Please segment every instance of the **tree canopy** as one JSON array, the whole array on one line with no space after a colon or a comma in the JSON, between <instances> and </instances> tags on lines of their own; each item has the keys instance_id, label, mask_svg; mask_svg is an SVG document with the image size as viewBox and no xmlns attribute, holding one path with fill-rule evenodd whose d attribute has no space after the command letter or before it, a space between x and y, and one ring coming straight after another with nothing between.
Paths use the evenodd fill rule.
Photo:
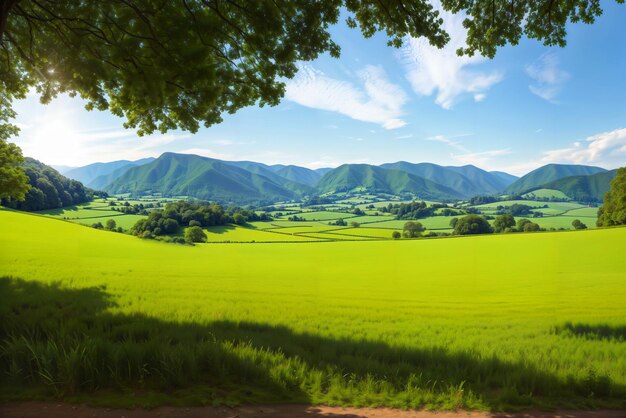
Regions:
<instances>
[{"instance_id":1,"label":"tree canopy","mask_svg":"<svg viewBox=\"0 0 626 418\"><path fill-rule=\"evenodd\" d=\"M388 35L389 45L399 47L405 37L425 38L434 46L443 47L449 40L439 11L427 0L320 0L316 1L262 0L247 2L240 0L112 0L108 1L66 0L5 0L0 3L0 94L4 98L1 106L9 106L13 99L25 97L26 92L35 88L44 104L60 93L82 96L87 102L87 109L107 110L126 119L125 127L136 128L139 135L179 128L195 132L201 125L208 126L221 122L223 113L231 113L250 105L277 105L284 93L284 80L295 76L298 61L310 61L325 53L338 57L341 49L331 38L329 29L345 13L348 26L359 29L366 38L381 31ZM486 0L441 0L441 9L466 15L467 47L459 49L458 54L494 56L500 46L518 43L522 36L541 41L546 45L565 45L567 22L592 23L602 12L599 0L519 0L515 2Z\"/></svg>"},{"instance_id":2,"label":"tree canopy","mask_svg":"<svg viewBox=\"0 0 626 418\"><path fill-rule=\"evenodd\" d=\"M610 189L604 196L604 204L598 211L598 216L597 225L600 226L626 225L626 167L623 167L618 170L616 175L611 182Z\"/></svg>"},{"instance_id":3,"label":"tree canopy","mask_svg":"<svg viewBox=\"0 0 626 418\"><path fill-rule=\"evenodd\" d=\"M473 214L469 214L459 219L456 223L454 227L454 234L457 235L484 234L493 232L492 228L488 221L483 217L479 215Z\"/></svg>"}]
</instances>

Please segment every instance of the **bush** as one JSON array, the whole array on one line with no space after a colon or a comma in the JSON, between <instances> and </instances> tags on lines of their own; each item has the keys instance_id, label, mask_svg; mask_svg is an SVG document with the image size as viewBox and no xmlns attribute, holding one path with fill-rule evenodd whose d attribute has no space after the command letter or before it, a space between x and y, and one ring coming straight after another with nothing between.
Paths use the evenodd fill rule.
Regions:
<instances>
[{"instance_id":1,"label":"bush","mask_svg":"<svg viewBox=\"0 0 626 418\"><path fill-rule=\"evenodd\" d=\"M397 239L396 240L401 238L401 233L398 231L393 231L392 236L393 239Z\"/></svg>"},{"instance_id":2,"label":"bush","mask_svg":"<svg viewBox=\"0 0 626 418\"><path fill-rule=\"evenodd\" d=\"M459 219L454 228L454 234L459 235L482 234L493 233L493 229L489 223L484 217L474 214L471 214L463 217Z\"/></svg>"},{"instance_id":3,"label":"bush","mask_svg":"<svg viewBox=\"0 0 626 418\"><path fill-rule=\"evenodd\" d=\"M360 224L357 222L354 221L350 223L350 225L352 228L356 228L360 227Z\"/></svg>"},{"instance_id":4,"label":"bush","mask_svg":"<svg viewBox=\"0 0 626 418\"><path fill-rule=\"evenodd\" d=\"M576 219L572 222L572 226L577 230L587 229L587 226L578 219Z\"/></svg>"},{"instance_id":5,"label":"bush","mask_svg":"<svg viewBox=\"0 0 626 418\"><path fill-rule=\"evenodd\" d=\"M202 226L200 221L195 220L191 220L189 223L189 227L191 227L198 226L198 227Z\"/></svg>"},{"instance_id":6,"label":"bush","mask_svg":"<svg viewBox=\"0 0 626 418\"><path fill-rule=\"evenodd\" d=\"M407 222L404 224L403 231L403 235L407 238L415 238L421 236L423 232L425 229L421 223L419 222L414 222L410 221L412 222Z\"/></svg>"},{"instance_id":7,"label":"bush","mask_svg":"<svg viewBox=\"0 0 626 418\"><path fill-rule=\"evenodd\" d=\"M494 232L499 233L504 232L511 228L515 226L516 224L515 220L513 216L509 214L501 215L496 217L493 225Z\"/></svg>"},{"instance_id":8,"label":"bush","mask_svg":"<svg viewBox=\"0 0 626 418\"><path fill-rule=\"evenodd\" d=\"M96 229L104 229L104 227L101 222L96 222L98 223L94 223L90 226Z\"/></svg>"},{"instance_id":9,"label":"bush","mask_svg":"<svg viewBox=\"0 0 626 418\"><path fill-rule=\"evenodd\" d=\"M194 226L193 227L189 227L185 229L184 235L185 241L192 243L205 242L207 241L207 236L200 226Z\"/></svg>"},{"instance_id":10,"label":"bush","mask_svg":"<svg viewBox=\"0 0 626 418\"><path fill-rule=\"evenodd\" d=\"M117 226L115 220L111 219L108 219L106 222L106 229L108 230L115 231L115 230Z\"/></svg>"},{"instance_id":11,"label":"bush","mask_svg":"<svg viewBox=\"0 0 626 418\"><path fill-rule=\"evenodd\" d=\"M525 223L523 228L523 232L536 232L541 230L540 226L536 223L530 222L526 222L528 223Z\"/></svg>"}]
</instances>

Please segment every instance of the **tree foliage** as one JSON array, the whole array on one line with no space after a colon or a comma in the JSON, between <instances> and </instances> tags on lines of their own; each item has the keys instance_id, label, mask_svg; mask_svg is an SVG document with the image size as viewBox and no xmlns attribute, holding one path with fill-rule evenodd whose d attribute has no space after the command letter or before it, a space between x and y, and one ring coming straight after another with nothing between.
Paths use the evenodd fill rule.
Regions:
<instances>
[{"instance_id":1,"label":"tree foliage","mask_svg":"<svg viewBox=\"0 0 626 418\"><path fill-rule=\"evenodd\" d=\"M598 215L597 226L605 226L626 225L626 167L623 167L618 170L616 175L611 182L610 189L604 196L604 204L598 211Z\"/></svg>"},{"instance_id":2,"label":"tree foliage","mask_svg":"<svg viewBox=\"0 0 626 418\"><path fill-rule=\"evenodd\" d=\"M494 232L499 233L504 232L511 229L515 227L516 222L513 216L509 214L504 214L506 215L501 215L496 217L494 221L493 226Z\"/></svg>"},{"instance_id":3,"label":"tree foliage","mask_svg":"<svg viewBox=\"0 0 626 418\"><path fill-rule=\"evenodd\" d=\"M26 158L20 169L24 172L30 186L24 197L23 201L4 199L1 204L10 207L27 211L34 211L64 207L86 202L93 198L93 191L85 187L79 182L63 176L57 171L50 167L38 161L31 158Z\"/></svg>"},{"instance_id":4,"label":"tree foliage","mask_svg":"<svg viewBox=\"0 0 626 418\"><path fill-rule=\"evenodd\" d=\"M233 113L248 105L277 105L284 93L284 79L295 76L298 62L315 60L323 52L338 57L341 49L331 38L330 26L337 23L342 12L346 13L348 27L358 28L366 38L382 30L387 36L389 45L399 47L405 37L426 38L433 46L442 47L450 40L439 13L428 0L325 0L313 1L267 0L244 1L240 0L117 0L105 1L69 0L4 0L0 9L0 92L9 100L23 98L29 89L35 87L44 103L61 93L79 95L86 100L88 109L110 110L115 115L126 118L126 127L137 128L139 135L178 128L194 132L202 125L208 126L221 122L223 113ZM517 43L522 36L539 40L546 45L565 45L567 22L591 23L602 12L598 0L560 0L542 1L442 0L443 10L466 13L467 47L459 50L460 54L494 56L498 47Z\"/></svg>"},{"instance_id":5,"label":"tree foliage","mask_svg":"<svg viewBox=\"0 0 626 418\"><path fill-rule=\"evenodd\" d=\"M420 237L425 229L421 223L420 222L416 222L410 221L411 222L406 222L403 227L403 234L405 238L415 238Z\"/></svg>"},{"instance_id":6,"label":"tree foliage","mask_svg":"<svg viewBox=\"0 0 626 418\"><path fill-rule=\"evenodd\" d=\"M201 227L197 226L193 226L185 229L184 234L185 241L192 243L205 242L207 241L207 236Z\"/></svg>"},{"instance_id":7,"label":"tree foliage","mask_svg":"<svg viewBox=\"0 0 626 418\"><path fill-rule=\"evenodd\" d=\"M29 188L28 179L23 171L21 167L24 161L21 150L17 145L7 142L9 138L17 134L19 130L17 127L8 123L11 119L15 117L15 112L8 106L9 102L4 94L0 90L0 200L5 199L9 199L19 201L23 201Z\"/></svg>"},{"instance_id":8,"label":"tree foliage","mask_svg":"<svg viewBox=\"0 0 626 418\"><path fill-rule=\"evenodd\" d=\"M224 207L218 204L198 202L177 201L166 204L164 209L155 209L149 212L148 218L138 220L130 230L132 234L143 237L147 234L151 238L155 236L174 234L180 226L201 227L219 226L233 223L241 225L253 221L264 221L272 219L264 213L258 215L255 211L236 207Z\"/></svg>"},{"instance_id":9,"label":"tree foliage","mask_svg":"<svg viewBox=\"0 0 626 418\"><path fill-rule=\"evenodd\" d=\"M461 218L459 218L454 227L454 234L457 235L483 234L492 233L493 229L487 220L482 216L473 214L469 214Z\"/></svg>"}]
</instances>

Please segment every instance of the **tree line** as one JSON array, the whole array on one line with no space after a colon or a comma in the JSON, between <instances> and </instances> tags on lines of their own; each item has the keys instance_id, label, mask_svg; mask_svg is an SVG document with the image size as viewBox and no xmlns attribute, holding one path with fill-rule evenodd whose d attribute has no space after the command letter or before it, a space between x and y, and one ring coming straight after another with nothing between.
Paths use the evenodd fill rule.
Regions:
<instances>
[{"instance_id":1,"label":"tree line","mask_svg":"<svg viewBox=\"0 0 626 418\"><path fill-rule=\"evenodd\" d=\"M178 201L167 203L163 209L156 209L151 211L146 219L141 219L131 228L130 233L143 238L153 238L157 236L175 234L181 226L191 228L196 227L200 229L213 226L232 224L242 225L254 221L268 221L273 218L264 212L259 214L252 210L236 207L224 207L220 204L199 202Z\"/></svg>"},{"instance_id":2,"label":"tree line","mask_svg":"<svg viewBox=\"0 0 626 418\"><path fill-rule=\"evenodd\" d=\"M26 211L35 211L59 208L78 204L86 202L92 199L94 195L94 191L85 187L78 181L67 178L52 168L34 159L27 157L21 165L23 171L27 178L27 190L23 196L23 200L19 200L14 198L6 197L0 202L3 206Z\"/></svg>"}]
</instances>

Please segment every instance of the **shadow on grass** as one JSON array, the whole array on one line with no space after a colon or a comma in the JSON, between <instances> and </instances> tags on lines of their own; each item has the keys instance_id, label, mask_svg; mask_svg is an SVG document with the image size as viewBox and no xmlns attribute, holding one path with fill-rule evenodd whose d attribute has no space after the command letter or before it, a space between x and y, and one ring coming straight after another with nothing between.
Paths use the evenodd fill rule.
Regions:
<instances>
[{"instance_id":1,"label":"shadow on grass","mask_svg":"<svg viewBox=\"0 0 626 418\"><path fill-rule=\"evenodd\" d=\"M626 325L591 324L566 322L562 325L554 328L555 333L566 336L579 337L597 340L613 340L622 342L626 341Z\"/></svg>"},{"instance_id":2,"label":"shadow on grass","mask_svg":"<svg viewBox=\"0 0 626 418\"><path fill-rule=\"evenodd\" d=\"M392 346L379 342L332 338L294 332L287 327L248 322L221 321L204 324L164 321L139 314L113 313L114 303L104 288L66 289L57 284L49 285L2 277L0 284L0 370L6 385L2 389L5 397L23 387L38 388L48 396L69 397L105 391L132 393L133 403L153 406L180 397L194 404L274 403L278 402L314 404L388 406L411 408L429 407L442 409L529 407L543 405L593 406L616 405L626 396L626 389L603 376L562 380L523 362L512 363L467 352L451 352L444 348L412 349ZM140 393L152 393L142 401Z\"/></svg>"},{"instance_id":3,"label":"shadow on grass","mask_svg":"<svg viewBox=\"0 0 626 418\"><path fill-rule=\"evenodd\" d=\"M209 233L216 234L221 234L226 233L235 229L237 229L235 225L228 224L228 225L215 226L207 227L206 229Z\"/></svg>"}]
</instances>

